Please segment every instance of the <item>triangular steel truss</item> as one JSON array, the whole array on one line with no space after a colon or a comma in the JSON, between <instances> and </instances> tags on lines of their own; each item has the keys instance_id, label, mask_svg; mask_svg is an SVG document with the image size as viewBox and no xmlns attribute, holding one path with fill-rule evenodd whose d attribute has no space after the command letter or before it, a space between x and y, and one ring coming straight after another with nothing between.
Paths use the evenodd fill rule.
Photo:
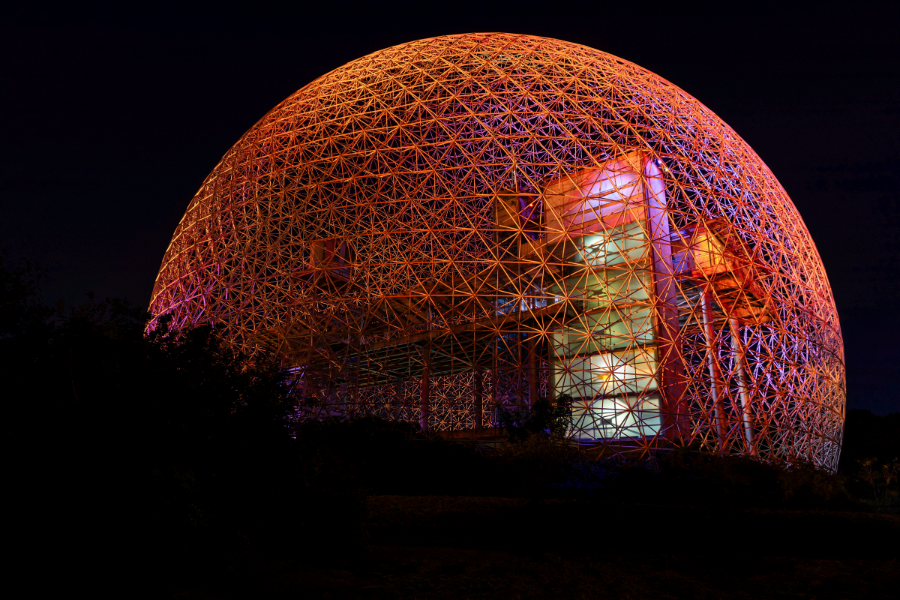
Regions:
<instances>
[{"instance_id":1,"label":"triangular steel truss","mask_svg":"<svg viewBox=\"0 0 900 600\"><path fill-rule=\"evenodd\" d=\"M631 63L592 49L555 40L508 34L470 34L417 41L376 52L326 74L289 97L246 133L209 175L191 203L167 251L154 289L151 312L172 315L177 327L209 321L230 341L246 348L267 347L293 367L310 415L374 414L416 422L429 431L483 430L496 424L496 410L566 396L574 402L573 440L614 454L696 443L717 453L750 454L785 463L803 459L834 470L839 457L845 407L844 348L825 270L801 218L772 173L736 134L699 102L668 82Z\"/></svg>"}]
</instances>

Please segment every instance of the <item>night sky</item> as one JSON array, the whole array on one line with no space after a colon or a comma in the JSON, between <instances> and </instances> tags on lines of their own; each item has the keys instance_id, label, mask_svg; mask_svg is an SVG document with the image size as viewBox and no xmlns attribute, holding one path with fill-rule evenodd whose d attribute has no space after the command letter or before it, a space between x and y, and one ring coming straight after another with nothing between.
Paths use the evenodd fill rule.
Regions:
<instances>
[{"instance_id":1,"label":"night sky","mask_svg":"<svg viewBox=\"0 0 900 600\"><path fill-rule=\"evenodd\" d=\"M649 69L698 98L741 135L773 171L797 206L818 248L833 287L845 341L849 406L884 413L900 410L896 383L900 368L900 74L900 3L776 3L653 3L593 1L580 4L560 2L492 4L430 1L368 4L275 2L184 2L171 9L159 3L95 6L40 4L4 10L0 17L0 238L12 258L34 260L48 272L44 287L48 301L81 302L89 290L99 297L117 296L146 307L165 248L190 199L222 155L268 110L318 76L356 58L391 45L436 35L482 31L504 31L557 38L603 50Z\"/></svg>"}]
</instances>

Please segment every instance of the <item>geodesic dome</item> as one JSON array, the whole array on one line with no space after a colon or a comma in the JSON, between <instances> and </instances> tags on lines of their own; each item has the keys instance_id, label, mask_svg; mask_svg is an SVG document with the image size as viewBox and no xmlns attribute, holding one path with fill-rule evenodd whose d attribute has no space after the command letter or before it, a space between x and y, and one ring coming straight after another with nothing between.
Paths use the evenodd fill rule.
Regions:
<instances>
[{"instance_id":1,"label":"geodesic dome","mask_svg":"<svg viewBox=\"0 0 900 600\"><path fill-rule=\"evenodd\" d=\"M572 403L572 440L615 454L694 444L714 452L758 455L776 461L808 460L834 470L838 462L845 407L843 347L836 310L822 262L796 209L772 173L740 137L698 101L667 81L629 62L586 47L551 39L497 33L448 36L406 43L360 58L317 79L282 102L247 132L215 167L191 202L167 250L152 294L152 315L169 314L178 328L207 321L235 345L272 350L291 366L304 395L305 416L374 414L418 423L430 431L483 430L496 424L498 410L528 407L541 399Z\"/></svg>"}]
</instances>

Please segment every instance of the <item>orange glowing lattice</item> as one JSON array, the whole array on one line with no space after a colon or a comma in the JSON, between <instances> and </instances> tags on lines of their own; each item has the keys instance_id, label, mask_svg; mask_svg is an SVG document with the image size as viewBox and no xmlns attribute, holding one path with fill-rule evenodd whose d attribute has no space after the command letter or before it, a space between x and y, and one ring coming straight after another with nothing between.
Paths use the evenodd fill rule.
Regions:
<instances>
[{"instance_id":1,"label":"orange glowing lattice","mask_svg":"<svg viewBox=\"0 0 900 600\"><path fill-rule=\"evenodd\" d=\"M510 34L469 34L416 41L377 52L330 72L295 93L264 117L220 161L191 202L163 260L150 305L153 315L171 314L177 327L208 321L236 345L271 348L292 366L304 395L306 416L372 414L412 421L431 431L482 430L495 424L497 408L569 397L574 411L573 441L600 446L605 453L636 452L694 443L719 453L746 453L781 461L808 460L834 470L839 456L845 405L843 349L837 315L823 266L799 215L772 173L742 140L703 105L673 85L631 63L592 49L556 40Z\"/></svg>"}]
</instances>

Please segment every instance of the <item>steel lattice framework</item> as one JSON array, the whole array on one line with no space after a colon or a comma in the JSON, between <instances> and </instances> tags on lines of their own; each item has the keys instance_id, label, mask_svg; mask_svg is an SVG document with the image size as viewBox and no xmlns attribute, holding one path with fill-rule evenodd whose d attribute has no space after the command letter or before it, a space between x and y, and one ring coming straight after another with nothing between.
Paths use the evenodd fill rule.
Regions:
<instances>
[{"instance_id":1,"label":"steel lattice framework","mask_svg":"<svg viewBox=\"0 0 900 600\"><path fill-rule=\"evenodd\" d=\"M799 214L774 176L748 145L708 109L677 87L636 65L590 48L551 39L509 34L466 34L410 42L360 58L315 80L285 100L250 129L211 172L189 206L164 257L151 302L152 315L171 314L176 327L207 321L242 348L271 348L292 366L305 396L305 415L374 414L416 422L429 431L483 430L495 424L498 406L526 406L540 398L572 398L574 414L573 440L601 446L606 453L636 452L693 443L715 452L757 455L787 463L801 458L834 470L839 456L845 408L844 351L835 307L822 263Z\"/></svg>"}]
</instances>

